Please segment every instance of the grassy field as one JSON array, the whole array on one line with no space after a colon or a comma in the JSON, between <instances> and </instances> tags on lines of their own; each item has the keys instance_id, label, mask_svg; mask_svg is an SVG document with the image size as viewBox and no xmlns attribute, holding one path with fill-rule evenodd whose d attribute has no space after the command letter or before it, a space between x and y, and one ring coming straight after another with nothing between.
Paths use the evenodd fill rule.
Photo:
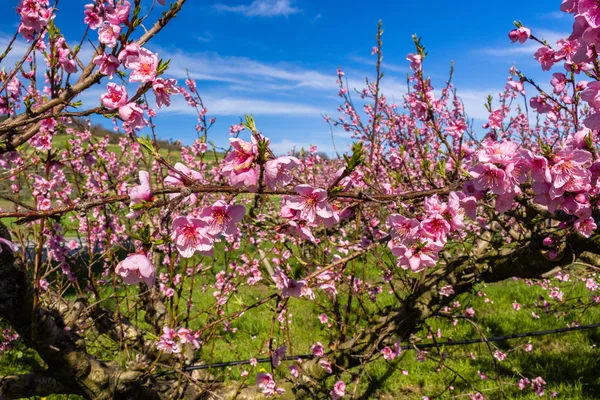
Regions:
<instances>
[{"instance_id":1,"label":"grassy field","mask_svg":"<svg viewBox=\"0 0 600 400\"><path fill-rule=\"evenodd\" d=\"M541 375L546 382L546 397L555 392L558 399L597 399L600 395L600 352L597 347L600 340L600 331L596 329L530 338L512 339L496 344L508 357L503 361L497 361L492 355L493 351L485 343L444 348L448 358L441 370L437 373L439 355L436 349L429 350L430 361L418 362L415 351L406 350L391 363L381 358L370 365L357 390L361 398L394 399L398 398L415 399L442 394L440 398L456 398L452 391L444 391L450 385L455 386L455 392L480 392L490 399L533 399L539 397L530 390L520 391L517 384L522 375L531 379ZM536 286L529 286L522 282L508 281L480 288L494 304L485 301L486 297L468 294L462 295L458 300L477 311L471 323L463 319L455 326L446 319L433 319L428 322L434 333L439 327L444 337L439 341L478 338L482 333L487 337L564 327L569 317L545 315L538 310L530 307L545 291ZM231 325L237 329L236 333L222 332L214 347L201 348L201 358L205 361L221 362L265 356L258 353L269 336L272 314L263 309L248 312ZM312 302L290 298L289 308L294 317L291 332L294 354L309 354L311 345L318 341L327 344L327 332L316 317L319 313ZM0 359L0 374L25 372L35 364L33 353L20 348L4 353ZM247 382L254 384L254 374L269 365L260 365L255 368L248 365L210 371L214 376L227 381L240 379L243 370L251 372ZM244 288L238 295L239 304L250 304L270 289L265 287ZM590 308L580 315L581 310L568 312L576 314L583 325L600 321L600 308ZM198 292L194 294L197 310L215 302L211 294ZM568 296L572 298L584 295L586 288L581 284L575 284ZM287 372L285 361L275 373L281 377ZM511 305L514 300L524 307L516 312ZM47 399L74 399L78 397L52 396ZM101 356L106 348L98 346L97 355ZM525 351L525 343L534 347L529 353ZM540 314L539 320L531 316L532 310ZM477 371L485 373L488 379L481 379ZM385 305L386 299L384 295L380 305ZM476 354L476 359L471 358L470 353ZM196 320L199 327L203 320ZM346 392L353 392L350 385ZM228 311L234 311L234 304Z\"/></svg>"}]
</instances>

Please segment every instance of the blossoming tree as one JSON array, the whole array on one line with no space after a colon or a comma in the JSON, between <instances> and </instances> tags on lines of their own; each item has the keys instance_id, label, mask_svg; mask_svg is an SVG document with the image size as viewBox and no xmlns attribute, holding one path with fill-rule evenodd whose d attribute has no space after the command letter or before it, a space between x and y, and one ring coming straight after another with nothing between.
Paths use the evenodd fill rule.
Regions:
<instances>
[{"instance_id":1,"label":"blossoming tree","mask_svg":"<svg viewBox=\"0 0 600 400\"><path fill-rule=\"evenodd\" d=\"M357 139L350 152L334 160L321 159L314 148L302 154L276 157L251 116L232 128L229 149L210 149L207 134L213 123L193 81L179 82L168 77L168 63L152 50L151 39L181 11L186 0L148 2L165 10L156 22L141 13L140 0L97 1L85 5L82 17L88 28L80 43L94 42L94 54L89 60L61 34L53 19L59 5L48 0L21 0L17 8L20 26L0 59L4 60L17 40L30 44L15 65L4 65L0 77L0 174L3 222L0 243L0 310L5 349L18 342L37 353L39 366L34 372L1 378L0 392L6 399L53 394L75 394L91 399L156 399L293 395L297 398L354 397L370 363L382 357L392 370L405 342L414 345L431 318L471 319L476 310L461 307L456 298L479 285L514 278L537 279L548 293L547 309L567 301L562 290L564 272L574 261L600 268L600 236L597 231L600 160L597 153L600 124L600 68L596 47L600 40L600 7L596 1L564 0L560 8L575 17L572 35L553 44L536 37L519 23L509 35L511 42L539 41L541 47L534 55L545 71L555 68L547 92L515 68L496 102L488 100L489 121L475 134L456 91L449 80L438 93L423 68L427 56L418 38L410 62L409 90L400 104L391 104L380 89L382 50L380 27L375 48L376 75L359 94L362 112L338 69L340 116L324 118L335 129L344 129ZM255 310L269 329L268 337L253 351L270 359L266 369L253 371L254 382L245 370L236 383L187 367L212 363L215 347L231 348L232 360L239 353L235 346L239 323ZM177 159L162 150L153 130L159 109L170 106L172 96L182 96L198 113L198 139L189 146L182 146ZM296 346L291 309L296 303L309 308L325 327L329 348L317 341L304 350ZM90 116L107 116L122 133L116 150L92 134ZM545 381L524 371L518 388L543 394ZM79 97L97 83L105 89L95 104L83 104ZM588 297L576 299L590 306L600 301L596 280L587 280ZM469 385L464 389L474 399L485 398ZM493 357L502 362L508 355L496 348ZM57 138L67 136L68 144L59 148ZM445 352L439 351L439 366L444 369ZM421 350L420 359L434 356Z\"/></svg>"}]
</instances>

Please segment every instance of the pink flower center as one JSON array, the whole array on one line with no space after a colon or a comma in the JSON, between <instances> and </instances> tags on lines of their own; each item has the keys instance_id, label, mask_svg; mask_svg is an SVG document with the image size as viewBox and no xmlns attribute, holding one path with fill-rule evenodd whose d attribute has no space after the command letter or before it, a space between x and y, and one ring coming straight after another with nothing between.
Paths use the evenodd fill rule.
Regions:
<instances>
[{"instance_id":1,"label":"pink flower center","mask_svg":"<svg viewBox=\"0 0 600 400\"><path fill-rule=\"evenodd\" d=\"M487 185L492 186L497 186L500 180L501 176L501 171L498 169L491 169L489 170L488 170L484 173L483 178Z\"/></svg>"},{"instance_id":2,"label":"pink flower center","mask_svg":"<svg viewBox=\"0 0 600 400\"><path fill-rule=\"evenodd\" d=\"M241 171L250 168L251 164L253 160L252 154L247 153L243 150L235 150L234 169L234 171Z\"/></svg>"},{"instance_id":3,"label":"pink flower center","mask_svg":"<svg viewBox=\"0 0 600 400\"><path fill-rule=\"evenodd\" d=\"M316 207L316 206L318 203L318 198L316 194L312 193L305 196L306 207L312 207L310 208Z\"/></svg>"},{"instance_id":4,"label":"pink flower center","mask_svg":"<svg viewBox=\"0 0 600 400\"><path fill-rule=\"evenodd\" d=\"M231 218L225 211L221 209L216 209L218 210L213 210L212 216L211 227L212 230L219 231L223 230L224 228L228 223L231 219Z\"/></svg>"},{"instance_id":5,"label":"pink flower center","mask_svg":"<svg viewBox=\"0 0 600 400\"><path fill-rule=\"evenodd\" d=\"M153 74L154 72L154 67L153 63L147 62L142 62L140 66L139 72L144 75L146 75L148 76Z\"/></svg>"},{"instance_id":6,"label":"pink flower center","mask_svg":"<svg viewBox=\"0 0 600 400\"><path fill-rule=\"evenodd\" d=\"M196 226L191 224L183 227L181 231L182 235L184 236L185 240L189 245L193 245L197 244L200 240L200 236L201 236Z\"/></svg>"}]
</instances>

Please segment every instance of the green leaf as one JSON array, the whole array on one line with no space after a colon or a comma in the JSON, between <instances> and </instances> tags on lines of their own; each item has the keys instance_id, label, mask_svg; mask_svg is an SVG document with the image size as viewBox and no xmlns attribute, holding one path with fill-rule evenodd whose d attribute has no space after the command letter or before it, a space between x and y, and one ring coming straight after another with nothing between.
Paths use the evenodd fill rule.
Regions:
<instances>
[{"instance_id":1,"label":"green leaf","mask_svg":"<svg viewBox=\"0 0 600 400\"><path fill-rule=\"evenodd\" d=\"M148 134L138 138L137 139L138 143L152 154L154 155L157 154L155 149L154 148L152 141Z\"/></svg>"},{"instance_id":2,"label":"green leaf","mask_svg":"<svg viewBox=\"0 0 600 400\"><path fill-rule=\"evenodd\" d=\"M257 130L254 118L251 113L250 115L244 115L246 121L241 124L252 132L256 132Z\"/></svg>"},{"instance_id":3,"label":"green leaf","mask_svg":"<svg viewBox=\"0 0 600 400\"><path fill-rule=\"evenodd\" d=\"M157 69L157 74L159 75L163 73L163 72L167 70L171 60L170 59L165 62L164 63L163 59L160 59Z\"/></svg>"}]
</instances>

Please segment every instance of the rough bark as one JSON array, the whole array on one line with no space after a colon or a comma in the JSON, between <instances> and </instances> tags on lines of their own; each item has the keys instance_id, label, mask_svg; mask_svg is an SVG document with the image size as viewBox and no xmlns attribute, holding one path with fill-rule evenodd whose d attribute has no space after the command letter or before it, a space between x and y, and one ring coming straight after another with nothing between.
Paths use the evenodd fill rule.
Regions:
<instances>
[{"instance_id":1,"label":"rough bark","mask_svg":"<svg viewBox=\"0 0 600 400\"><path fill-rule=\"evenodd\" d=\"M79 394L91 399L160 399L158 393L141 382L142 373L138 371L125 371L115 364L99 361L86 352L84 340L66 327L65 323L58 313L54 313L37 304L32 283L25 267L3 243L0 254L0 317L9 323L20 336L26 346L36 351L46 365L46 374L37 374L5 379L6 387L10 387L14 398L26 397L32 380L39 381L49 376L53 379L43 380L46 386L59 385L63 392ZM10 239L7 229L2 224L0 233L5 239ZM16 391L20 387L26 392L16 396Z\"/></svg>"}]
</instances>

